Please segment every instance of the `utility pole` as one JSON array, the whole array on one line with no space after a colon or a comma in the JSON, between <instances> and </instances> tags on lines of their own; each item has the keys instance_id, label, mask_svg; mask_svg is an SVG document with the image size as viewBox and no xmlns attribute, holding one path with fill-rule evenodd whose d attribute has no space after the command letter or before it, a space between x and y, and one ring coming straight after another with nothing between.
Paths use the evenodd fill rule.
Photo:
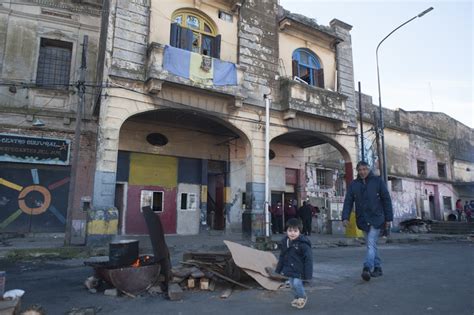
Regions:
<instances>
[{"instance_id":1,"label":"utility pole","mask_svg":"<svg viewBox=\"0 0 474 315\"><path fill-rule=\"evenodd\" d=\"M381 178L383 178L383 168L381 155L380 142L380 134L379 123L380 123L378 120L377 114L374 110L373 114L374 126L376 137L377 155L378 159L378 163L380 175Z\"/></svg>"},{"instance_id":2,"label":"utility pole","mask_svg":"<svg viewBox=\"0 0 474 315\"><path fill-rule=\"evenodd\" d=\"M80 146L81 130L83 111L85 99L85 78L87 66L88 35L84 35L82 47L82 56L79 81L77 83L79 102L76 111L76 121L73 148L73 152L71 165L70 182L68 196L68 204L66 225L65 238L65 245L71 245L72 237L72 215L74 207L73 203L74 203L75 192L77 177L77 172Z\"/></svg>"},{"instance_id":3,"label":"utility pole","mask_svg":"<svg viewBox=\"0 0 474 315\"><path fill-rule=\"evenodd\" d=\"M364 161L365 161L365 152L364 141L363 122L362 104L361 89L361 83L359 80L358 84L359 104L359 111L360 129L361 149L361 160Z\"/></svg>"}]
</instances>

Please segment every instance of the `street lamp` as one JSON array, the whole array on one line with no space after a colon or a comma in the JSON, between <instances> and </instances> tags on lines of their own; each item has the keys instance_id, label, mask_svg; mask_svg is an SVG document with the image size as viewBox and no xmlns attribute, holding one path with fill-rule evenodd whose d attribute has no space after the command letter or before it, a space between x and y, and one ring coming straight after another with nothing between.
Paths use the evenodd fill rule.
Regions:
<instances>
[{"instance_id":1,"label":"street lamp","mask_svg":"<svg viewBox=\"0 0 474 315\"><path fill-rule=\"evenodd\" d=\"M431 7L418 14L397 27L381 40L377 46L376 51L377 75L378 84L379 104L380 133L382 149L382 160L383 170L381 176L386 184L388 180L387 171L386 158L386 154L384 138L384 124L382 106L381 94L380 83L379 66L378 59L378 51L381 44L391 35L396 31L402 27L415 19L423 16L434 9Z\"/></svg>"}]
</instances>

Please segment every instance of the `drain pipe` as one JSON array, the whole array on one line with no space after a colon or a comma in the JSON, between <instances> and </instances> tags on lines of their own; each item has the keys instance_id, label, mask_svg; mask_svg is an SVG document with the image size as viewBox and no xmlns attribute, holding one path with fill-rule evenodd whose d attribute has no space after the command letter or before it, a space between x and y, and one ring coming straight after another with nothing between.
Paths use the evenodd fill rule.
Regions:
<instances>
[{"instance_id":1,"label":"drain pipe","mask_svg":"<svg viewBox=\"0 0 474 315\"><path fill-rule=\"evenodd\" d=\"M269 98L270 94L264 94L265 104L265 110L266 114L265 115L265 201L264 205L265 223L265 235L267 238L270 237L270 230L269 207L269 139L270 117L270 100Z\"/></svg>"}]
</instances>

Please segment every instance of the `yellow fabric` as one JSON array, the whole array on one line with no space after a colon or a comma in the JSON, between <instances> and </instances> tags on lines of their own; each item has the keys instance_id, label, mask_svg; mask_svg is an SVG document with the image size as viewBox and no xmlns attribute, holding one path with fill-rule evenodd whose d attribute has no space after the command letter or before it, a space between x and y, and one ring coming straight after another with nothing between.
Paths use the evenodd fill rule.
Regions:
<instances>
[{"instance_id":1,"label":"yellow fabric","mask_svg":"<svg viewBox=\"0 0 474 315\"><path fill-rule=\"evenodd\" d=\"M205 70L201 68L203 57L201 54L199 54L191 52L190 63L190 79L195 82L198 83L206 85L212 85L213 83L213 63L211 59L211 65L209 71L205 71Z\"/></svg>"},{"instance_id":2,"label":"yellow fabric","mask_svg":"<svg viewBox=\"0 0 474 315\"><path fill-rule=\"evenodd\" d=\"M363 232L357 228L356 223L356 218L354 210L353 212L351 212L348 228L347 226L346 231L346 236L349 237L357 238L359 237L363 237Z\"/></svg>"}]
</instances>

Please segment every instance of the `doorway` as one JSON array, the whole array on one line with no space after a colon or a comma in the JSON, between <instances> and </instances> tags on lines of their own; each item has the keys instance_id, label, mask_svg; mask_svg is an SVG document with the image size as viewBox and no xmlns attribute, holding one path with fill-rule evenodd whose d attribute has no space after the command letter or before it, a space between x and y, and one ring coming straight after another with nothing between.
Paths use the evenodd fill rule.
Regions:
<instances>
[{"instance_id":1,"label":"doorway","mask_svg":"<svg viewBox=\"0 0 474 315\"><path fill-rule=\"evenodd\" d=\"M430 215L430 219L435 219L435 199L433 195L430 195L429 198L429 203Z\"/></svg>"},{"instance_id":2,"label":"doorway","mask_svg":"<svg viewBox=\"0 0 474 315\"><path fill-rule=\"evenodd\" d=\"M116 183L115 192L115 203L114 201L115 206L118 210L118 233L122 235L126 234L125 233L125 222L124 222L127 200L127 183L125 182L118 182Z\"/></svg>"}]
</instances>

